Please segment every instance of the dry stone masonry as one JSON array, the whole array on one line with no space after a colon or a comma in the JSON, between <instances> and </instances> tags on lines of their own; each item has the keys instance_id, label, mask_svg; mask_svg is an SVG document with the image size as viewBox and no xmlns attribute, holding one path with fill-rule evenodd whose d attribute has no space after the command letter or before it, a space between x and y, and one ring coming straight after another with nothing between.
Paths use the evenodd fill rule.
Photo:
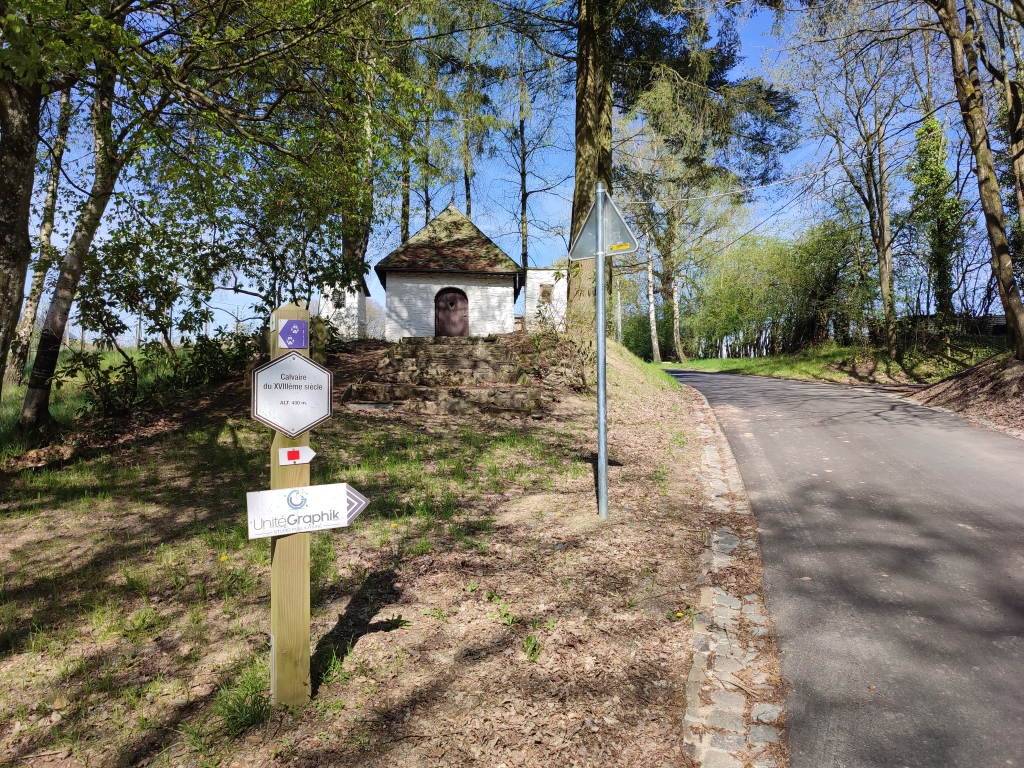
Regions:
<instances>
[{"instance_id":1,"label":"dry stone masonry","mask_svg":"<svg viewBox=\"0 0 1024 768\"><path fill-rule=\"evenodd\" d=\"M373 382L350 385L341 398L351 406L388 403L403 407L405 411L434 414L474 412L540 414L541 398L539 390L527 385L528 377L506 349L500 345L496 337L473 338L465 337L407 337L389 350L379 363Z\"/></svg>"}]
</instances>

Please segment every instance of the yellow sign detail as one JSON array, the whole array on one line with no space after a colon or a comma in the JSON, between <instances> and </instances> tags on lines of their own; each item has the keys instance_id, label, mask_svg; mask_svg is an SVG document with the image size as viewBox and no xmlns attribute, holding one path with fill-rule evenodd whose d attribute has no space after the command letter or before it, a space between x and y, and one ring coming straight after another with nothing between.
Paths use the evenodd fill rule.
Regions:
<instances>
[{"instance_id":1,"label":"yellow sign detail","mask_svg":"<svg viewBox=\"0 0 1024 768\"><path fill-rule=\"evenodd\" d=\"M630 247L630 243L620 243L611 246L610 249L612 252L627 249Z\"/></svg>"}]
</instances>

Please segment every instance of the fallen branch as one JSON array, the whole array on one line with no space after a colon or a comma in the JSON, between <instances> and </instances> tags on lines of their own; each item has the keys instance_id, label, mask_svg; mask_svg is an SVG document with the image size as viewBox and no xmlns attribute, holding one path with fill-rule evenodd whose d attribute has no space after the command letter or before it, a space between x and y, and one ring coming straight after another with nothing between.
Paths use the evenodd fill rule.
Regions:
<instances>
[{"instance_id":1,"label":"fallen branch","mask_svg":"<svg viewBox=\"0 0 1024 768\"><path fill-rule=\"evenodd\" d=\"M720 677L716 674L712 673L712 675L716 680L724 685L731 685L745 691L756 698L761 698L762 693L751 688L737 681L726 680Z\"/></svg>"}]
</instances>

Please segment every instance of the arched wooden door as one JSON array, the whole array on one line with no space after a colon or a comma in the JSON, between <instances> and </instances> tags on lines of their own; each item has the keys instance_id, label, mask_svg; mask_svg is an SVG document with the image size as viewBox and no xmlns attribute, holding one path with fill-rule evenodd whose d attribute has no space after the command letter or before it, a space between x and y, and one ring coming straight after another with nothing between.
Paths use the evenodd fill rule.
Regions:
<instances>
[{"instance_id":1,"label":"arched wooden door","mask_svg":"<svg viewBox=\"0 0 1024 768\"><path fill-rule=\"evenodd\" d=\"M468 314L468 298L463 291L453 288L445 288L438 293L435 298L435 336L445 336L449 337L468 336L469 327Z\"/></svg>"}]
</instances>

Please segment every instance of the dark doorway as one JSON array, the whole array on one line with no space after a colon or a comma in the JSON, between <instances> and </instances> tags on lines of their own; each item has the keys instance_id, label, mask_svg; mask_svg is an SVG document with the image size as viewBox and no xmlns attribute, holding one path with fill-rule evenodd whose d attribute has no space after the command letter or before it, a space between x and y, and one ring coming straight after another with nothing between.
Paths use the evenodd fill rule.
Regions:
<instances>
[{"instance_id":1,"label":"dark doorway","mask_svg":"<svg viewBox=\"0 0 1024 768\"><path fill-rule=\"evenodd\" d=\"M453 288L445 288L438 293L435 298L435 336L445 336L449 337L468 336L469 327L468 314L468 298L463 291Z\"/></svg>"}]
</instances>

